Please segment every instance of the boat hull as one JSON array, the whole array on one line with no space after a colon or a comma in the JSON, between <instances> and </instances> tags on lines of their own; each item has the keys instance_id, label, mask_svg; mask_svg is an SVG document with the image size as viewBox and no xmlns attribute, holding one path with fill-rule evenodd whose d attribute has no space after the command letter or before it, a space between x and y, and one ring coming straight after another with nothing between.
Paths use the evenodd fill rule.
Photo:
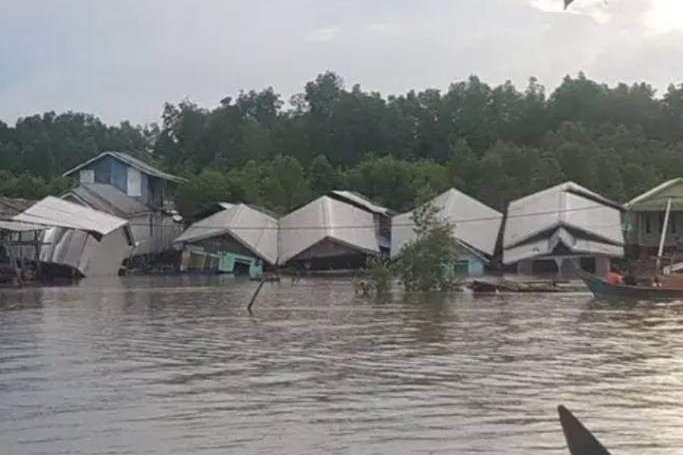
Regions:
<instances>
[{"instance_id":1,"label":"boat hull","mask_svg":"<svg viewBox=\"0 0 683 455\"><path fill-rule=\"evenodd\" d=\"M611 284L600 278L587 273L581 273L580 277L597 299L621 299L662 301L663 300L683 300L683 289L660 287L654 287L619 285Z\"/></svg>"}]
</instances>

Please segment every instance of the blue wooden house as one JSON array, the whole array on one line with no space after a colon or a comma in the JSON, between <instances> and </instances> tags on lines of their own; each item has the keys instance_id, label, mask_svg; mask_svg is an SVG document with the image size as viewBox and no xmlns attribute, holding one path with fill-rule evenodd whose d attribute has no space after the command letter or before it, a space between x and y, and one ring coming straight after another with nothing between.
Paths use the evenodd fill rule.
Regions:
<instances>
[{"instance_id":1,"label":"blue wooden house","mask_svg":"<svg viewBox=\"0 0 683 455\"><path fill-rule=\"evenodd\" d=\"M129 220L135 244L130 257L142 256L150 257L173 249L173 241L182 231L182 227L175 212L171 211L172 205L169 199L169 186L182 182L181 178L162 171L141 160L122 152L104 152L66 172L63 176L73 180L78 186L64 196L65 199Z\"/></svg>"},{"instance_id":2,"label":"blue wooden house","mask_svg":"<svg viewBox=\"0 0 683 455\"><path fill-rule=\"evenodd\" d=\"M104 152L64 173L64 177L70 178L81 184L91 184L95 183L112 185L125 194L152 208L162 209L167 201L168 185L183 182L181 178L162 171L128 154L119 152Z\"/></svg>"}]
</instances>

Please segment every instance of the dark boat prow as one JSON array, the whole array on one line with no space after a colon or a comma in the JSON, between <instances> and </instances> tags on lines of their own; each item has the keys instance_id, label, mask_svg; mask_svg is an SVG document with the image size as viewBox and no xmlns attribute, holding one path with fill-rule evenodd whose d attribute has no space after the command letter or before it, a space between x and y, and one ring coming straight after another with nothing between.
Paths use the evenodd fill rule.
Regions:
<instances>
[{"instance_id":1,"label":"dark boat prow","mask_svg":"<svg viewBox=\"0 0 683 455\"><path fill-rule=\"evenodd\" d=\"M569 451L571 455L612 455L584 425L564 406L560 405L558 409L559 416Z\"/></svg>"}]
</instances>

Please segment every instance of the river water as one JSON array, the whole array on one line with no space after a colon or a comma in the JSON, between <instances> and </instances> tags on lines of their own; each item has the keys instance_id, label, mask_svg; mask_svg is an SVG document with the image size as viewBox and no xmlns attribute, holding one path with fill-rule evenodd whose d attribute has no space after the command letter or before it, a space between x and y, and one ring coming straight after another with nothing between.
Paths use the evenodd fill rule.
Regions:
<instances>
[{"instance_id":1,"label":"river water","mask_svg":"<svg viewBox=\"0 0 683 455\"><path fill-rule=\"evenodd\" d=\"M567 454L555 407L563 402L589 425L614 454L683 454L683 304L620 306L592 303L589 294L545 295L513 295L478 298L462 295L432 297L393 295L385 301L355 295L347 281L305 280L295 284L265 285L251 315L244 310L256 284L224 278L157 277L83 283L75 287L0 291L0 453L5 454L392 454Z\"/></svg>"}]
</instances>

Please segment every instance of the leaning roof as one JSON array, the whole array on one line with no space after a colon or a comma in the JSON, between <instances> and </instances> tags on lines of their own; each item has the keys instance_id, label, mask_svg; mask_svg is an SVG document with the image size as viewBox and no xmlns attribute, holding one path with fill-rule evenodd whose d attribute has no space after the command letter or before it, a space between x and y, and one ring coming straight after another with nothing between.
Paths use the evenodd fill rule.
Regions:
<instances>
[{"instance_id":1,"label":"leaning roof","mask_svg":"<svg viewBox=\"0 0 683 455\"><path fill-rule=\"evenodd\" d=\"M616 245L624 245L624 239L621 224L621 206L573 182L567 182L509 203L503 240L504 249L508 249L526 242L545 232L552 233L559 227L566 227Z\"/></svg>"},{"instance_id":2,"label":"leaning roof","mask_svg":"<svg viewBox=\"0 0 683 455\"><path fill-rule=\"evenodd\" d=\"M347 202L360 208L362 208L373 213L386 216L390 215L391 211L387 208L379 205L372 201L368 198L356 192L344 190L333 190L329 192L331 197Z\"/></svg>"},{"instance_id":3,"label":"leaning roof","mask_svg":"<svg viewBox=\"0 0 683 455\"><path fill-rule=\"evenodd\" d=\"M494 254L495 248L503 217L501 213L489 207L477 200L456 189L452 188L430 201L432 205L438 209L438 215L445 221L453 226L453 234L458 241L471 249L489 256ZM391 256L396 258L406 244L415 239L416 235L414 231L415 226L412 220L413 211L395 216L392 221Z\"/></svg>"},{"instance_id":4,"label":"leaning roof","mask_svg":"<svg viewBox=\"0 0 683 455\"><path fill-rule=\"evenodd\" d=\"M26 223L81 230L106 235L119 228L128 225L126 220L74 203L52 196L48 196L13 218L13 220Z\"/></svg>"},{"instance_id":5,"label":"leaning roof","mask_svg":"<svg viewBox=\"0 0 683 455\"><path fill-rule=\"evenodd\" d=\"M373 214L350 204L332 198L328 196L323 196L281 218L279 222L279 263L283 264L317 244L323 240L330 239L356 250L370 254L379 254L379 246Z\"/></svg>"},{"instance_id":6,"label":"leaning roof","mask_svg":"<svg viewBox=\"0 0 683 455\"><path fill-rule=\"evenodd\" d=\"M174 243L191 243L221 235L228 234L262 259L271 264L277 263L278 255L278 223L275 218L265 213L243 204L221 204L224 209L193 224L174 241Z\"/></svg>"},{"instance_id":7,"label":"leaning roof","mask_svg":"<svg viewBox=\"0 0 683 455\"><path fill-rule=\"evenodd\" d=\"M62 175L66 177L95 162L105 157L109 156L134 168L145 174L165 180L177 183L185 182L183 178L167 173L156 168L141 160L126 153L108 151L110 152L104 152L93 158L84 162L68 171Z\"/></svg>"},{"instance_id":8,"label":"leaning roof","mask_svg":"<svg viewBox=\"0 0 683 455\"><path fill-rule=\"evenodd\" d=\"M667 200L671 198L675 209L680 210L683 205L683 178L676 178L667 181L641 194L625 204L625 207L630 210L663 210L667 204Z\"/></svg>"},{"instance_id":9,"label":"leaning roof","mask_svg":"<svg viewBox=\"0 0 683 455\"><path fill-rule=\"evenodd\" d=\"M127 195L112 185L106 184L95 183L93 184L83 184L70 191L65 197L70 196L82 203L94 209L124 218L130 218L136 215L153 212L151 209L136 199Z\"/></svg>"}]
</instances>

